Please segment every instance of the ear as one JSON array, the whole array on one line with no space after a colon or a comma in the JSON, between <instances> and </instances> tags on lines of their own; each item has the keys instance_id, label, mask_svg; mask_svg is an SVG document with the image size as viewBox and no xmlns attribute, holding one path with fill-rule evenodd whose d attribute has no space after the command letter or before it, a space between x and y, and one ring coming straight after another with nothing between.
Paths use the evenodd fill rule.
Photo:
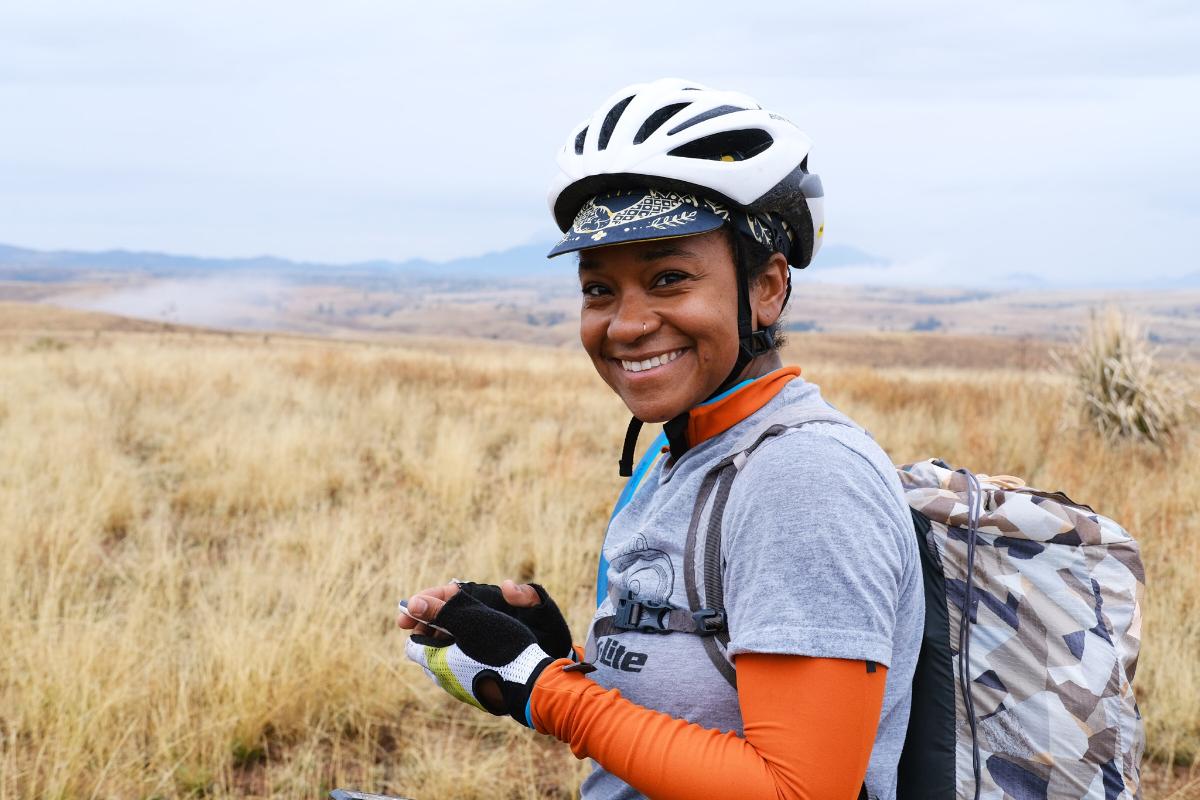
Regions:
<instances>
[{"instance_id":1,"label":"ear","mask_svg":"<svg viewBox=\"0 0 1200 800\"><path fill-rule=\"evenodd\" d=\"M751 304L759 328L765 328L775 323L782 314L786 295L789 268L785 257L777 252L770 257L766 270L759 276L750 288Z\"/></svg>"}]
</instances>

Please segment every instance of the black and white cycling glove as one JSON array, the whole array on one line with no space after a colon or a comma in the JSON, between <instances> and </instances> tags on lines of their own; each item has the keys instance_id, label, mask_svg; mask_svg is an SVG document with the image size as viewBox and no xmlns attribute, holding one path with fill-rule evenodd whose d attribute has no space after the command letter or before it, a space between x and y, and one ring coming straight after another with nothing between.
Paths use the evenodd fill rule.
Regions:
<instances>
[{"instance_id":1,"label":"black and white cycling glove","mask_svg":"<svg viewBox=\"0 0 1200 800\"><path fill-rule=\"evenodd\" d=\"M496 585L458 581L460 589L490 608L512 617L529 628L544 651L555 657L571 657L573 642L568 624L554 601L540 584L530 583L540 599L539 605L531 607L512 606L504 598L500 587Z\"/></svg>"},{"instance_id":2,"label":"black and white cycling glove","mask_svg":"<svg viewBox=\"0 0 1200 800\"><path fill-rule=\"evenodd\" d=\"M520 723L533 728L529 705L533 687L539 675L555 659L540 645L533 631L515 617L490 607L466 590L457 593L442 607L434 622L454 637L450 640L413 634L406 644L406 656L421 666L432 680L455 698L496 715L507 714ZM479 688L488 681L498 684L504 707L494 708L484 705Z\"/></svg>"}]
</instances>

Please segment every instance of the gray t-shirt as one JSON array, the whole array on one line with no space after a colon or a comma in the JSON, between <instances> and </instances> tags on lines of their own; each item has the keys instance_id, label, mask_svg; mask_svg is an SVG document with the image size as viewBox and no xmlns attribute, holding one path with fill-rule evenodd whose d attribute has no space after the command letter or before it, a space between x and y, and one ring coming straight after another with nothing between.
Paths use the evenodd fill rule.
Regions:
<instances>
[{"instance_id":1,"label":"gray t-shirt","mask_svg":"<svg viewBox=\"0 0 1200 800\"><path fill-rule=\"evenodd\" d=\"M888 666L884 703L867 774L869 795L887 800L895 797L897 763L907 728L913 676L924 618L921 573L910 514L891 462L870 436L856 427L816 421L766 441L748 460L732 486L724 516L722 546L724 593L730 636L728 658L747 652L788 654L874 661ZM832 412L815 385L796 378L752 416L690 450L668 469L666 454L659 458L630 501L612 520L606 538L608 597L597 610L596 618L612 615L614 599L628 588L639 598L688 608L683 559L686 534L701 483L712 465L751 443L746 437L788 404L826 416ZM596 639L590 629L586 649L598 668L590 677L634 702L705 727L743 734L736 691L711 662L698 635L627 632ZM584 800L635 798L643 796L598 764L580 788Z\"/></svg>"}]
</instances>

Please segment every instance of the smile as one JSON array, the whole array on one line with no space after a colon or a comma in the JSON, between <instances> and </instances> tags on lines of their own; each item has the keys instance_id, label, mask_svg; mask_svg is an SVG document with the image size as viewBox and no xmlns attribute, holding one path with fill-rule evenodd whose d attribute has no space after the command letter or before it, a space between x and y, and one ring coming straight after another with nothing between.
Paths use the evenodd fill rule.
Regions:
<instances>
[{"instance_id":1,"label":"smile","mask_svg":"<svg viewBox=\"0 0 1200 800\"><path fill-rule=\"evenodd\" d=\"M686 348L683 348L659 355L643 360L637 361L633 361L621 359L619 360L622 367L626 372L632 372L636 373L652 369L672 362L684 352Z\"/></svg>"}]
</instances>

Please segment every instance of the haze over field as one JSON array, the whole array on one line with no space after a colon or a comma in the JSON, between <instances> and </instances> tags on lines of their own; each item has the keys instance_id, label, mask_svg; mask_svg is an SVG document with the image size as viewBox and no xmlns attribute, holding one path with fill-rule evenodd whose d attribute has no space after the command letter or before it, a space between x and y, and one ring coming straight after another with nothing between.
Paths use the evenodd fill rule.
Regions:
<instances>
[{"instance_id":1,"label":"haze over field","mask_svg":"<svg viewBox=\"0 0 1200 800\"><path fill-rule=\"evenodd\" d=\"M572 258L545 260L546 245L538 244L470 258L443 261L377 261L332 265L265 257L231 260L129 252L44 252L0 246L0 300L31 300L176 324L359 338L413 333L513 340L563 346L576 346L579 291ZM832 246L809 269L793 272L795 292L784 324L794 332L912 331L1062 340L1074 337L1096 307L1119 304L1141 320L1152 339L1176 357L1200 359L1200 277L1170 290L1024 287L1017 288L864 286L828 281L830 275L878 267L883 260L853 248Z\"/></svg>"}]
</instances>

